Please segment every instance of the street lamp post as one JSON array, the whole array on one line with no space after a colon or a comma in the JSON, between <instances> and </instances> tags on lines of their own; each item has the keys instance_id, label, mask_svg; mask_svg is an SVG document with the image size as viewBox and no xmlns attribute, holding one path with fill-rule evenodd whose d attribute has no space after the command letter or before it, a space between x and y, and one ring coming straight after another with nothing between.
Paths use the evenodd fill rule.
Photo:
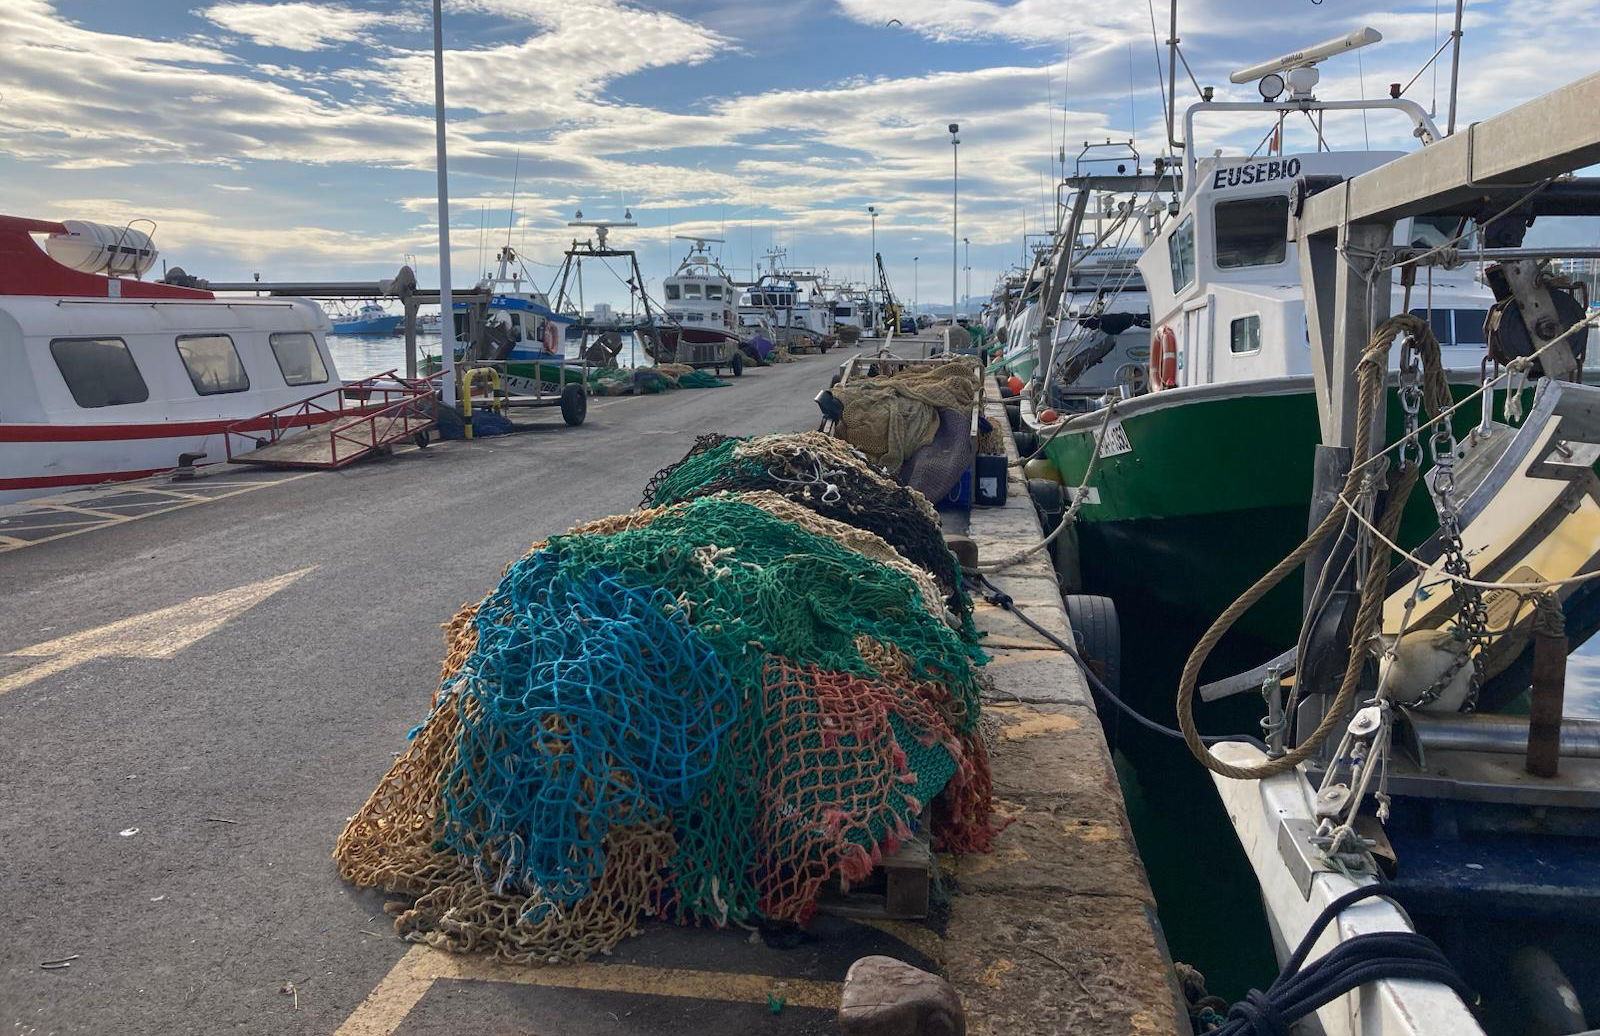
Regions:
<instances>
[{"instance_id":1,"label":"street lamp post","mask_svg":"<svg viewBox=\"0 0 1600 1036\"><path fill-rule=\"evenodd\" d=\"M872 296L872 285L876 276L876 262L877 256L875 242L875 228L878 211L874 205L870 205L866 208L871 218L871 249L872 253L867 274L867 281L868 287L867 296L870 304ZM874 337L881 332L880 319L880 309L883 301L880 296L879 304L871 306Z\"/></svg>"},{"instance_id":2,"label":"street lamp post","mask_svg":"<svg viewBox=\"0 0 1600 1036\"><path fill-rule=\"evenodd\" d=\"M440 0L433 0L433 25L436 144L437 204L439 231L439 265L440 287L442 389L446 406L453 406L457 403L454 362L455 330L451 284L448 193L441 4Z\"/></svg>"},{"instance_id":3,"label":"street lamp post","mask_svg":"<svg viewBox=\"0 0 1600 1036\"><path fill-rule=\"evenodd\" d=\"M958 176L959 125L953 121L948 126L952 142L953 173L952 178L952 297L951 328L955 328L958 303L958 262L959 254L958 243L959 239L958 230Z\"/></svg>"},{"instance_id":4,"label":"street lamp post","mask_svg":"<svg viewBox=\"0 0 1600 1036\"><path fill-rule=\"evenodd\" d=\"M966 238L962 238L964 253L964 260L963 264L966 275L966 279L964 296L970 305L971 292L970 287L970 240Z\"/></svg>"},{"instance_id":5,"label":"street lamp post","mask_svg":"<svg viewBox=\"0 0 1600 1036\"><path fill-rule=\"evenodd\" d=\"M913 260L914 268L914 280L912 308L914 318L919 315L920 304L919 281L919 257L914 256Z\"/></svg>"}]
</instances>

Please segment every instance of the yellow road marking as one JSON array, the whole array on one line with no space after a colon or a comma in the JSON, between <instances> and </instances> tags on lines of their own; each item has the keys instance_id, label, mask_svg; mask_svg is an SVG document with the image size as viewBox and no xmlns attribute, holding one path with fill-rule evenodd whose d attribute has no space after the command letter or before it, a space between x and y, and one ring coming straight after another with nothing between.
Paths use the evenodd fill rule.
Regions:
<instances>
[{"instance_id":1,"label":"yellow road marking","mask_svg":"<svg viewBox=\"0 0 1600 1036\"><path fill-rule=\"evenodd\" d=\"M901 921L881 919L861 919L858 923L877 929L916 951L924 957L941 965L944 961L944 940L933 930L922 925ZM949 859L942 855L940 859Z\"/></svg>"},{"instance_id":2,"label":"yellow road marking","mask_svg":"<svg viewBox=\"0 0 1600 1036\"><path fill-rule=\"evenodd\" d=\"M461 956L417 944L406 953L362 1003L335 1032L335 1036L390 1036L437 980L489 982L559 989L698 999L765 1005L769 994L783 998L787 1006L833 1010L839 1006L841 984L836 982L622 964L589 964L529 967L503 965L479 956Z\"/></svg>"},{"instance_id":3,"label":"yellow road marking","mask_svg":"<svg viewBox=\"0 0 1600 1036\"><path fill-rule=\"evenodd\" d=\"M49 676L97 658L120 657L155 659L169 658L218 629L222 625L312 572L314 566L219 593L199 596L185 602L6 653L12 657L46 659L0 679L0 696Z\"/></svg>"},{"instance_id":4,"label":"yellow road marking","mask_svg":"<svg viewBox=\"0 0 1600 1036\"><path fill-rule=\"evenodd\" d=\"M119 522L129 520L130 516L91 508L52 503L43 506L50 510L105 519L113 522Z\"/></svg>"},{"instance_id":5,"label":"yellow road marking","mask_svg":"<svg viewBox=\"0 0 1600 1036\"><path fill-rule=\"evenodd\" d=\"M316 474L313 470L278 479L243 483L217 483L217 485L240 486L230 492L208 495L191 494L128 483L124 492L151 493L174 497L181 501L170 506L134 515L118 515L102 511L105 517L101 520L76 526L55 534L34 539L17 539L13 537L0 536L0 552L26 548L128 522L171 513L181 509L228 498L264 488L280 485ZM76 511L89 515L96 514L92 510L46 500L30 501L32 507L53 509L68 513Z\"/></svg>"}]
</instances>

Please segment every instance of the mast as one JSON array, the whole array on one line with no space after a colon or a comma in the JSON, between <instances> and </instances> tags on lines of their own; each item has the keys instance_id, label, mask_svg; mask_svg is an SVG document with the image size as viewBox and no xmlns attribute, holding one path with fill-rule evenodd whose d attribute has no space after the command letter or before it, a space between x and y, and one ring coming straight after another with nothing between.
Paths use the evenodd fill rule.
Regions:
<instances>
[{"instance_id":1,"label":"mast","mask_svg":"<svg viewBox=\"0 0 1600 1036\"><path fill-rule=\"evenodd\" d=\"M1455 20L1452 35L1453 39L1449 105L1446 135L1453 135L1456 126L1458 90L1458 81L1462 31L1463 10L1465 0L1456 0Z\"/></svg>"}]
</instances>

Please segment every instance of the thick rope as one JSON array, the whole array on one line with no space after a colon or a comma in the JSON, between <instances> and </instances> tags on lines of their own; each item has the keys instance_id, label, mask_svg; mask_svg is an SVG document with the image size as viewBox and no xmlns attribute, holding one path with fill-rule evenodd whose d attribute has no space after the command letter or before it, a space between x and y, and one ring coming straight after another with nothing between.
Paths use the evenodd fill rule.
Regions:
<instances>
[{"instance_id":1,"label":"thick rope","mask_svg":"<svg viewBox=\"0 0 1600 1036\"><path fill-rule=\"evenodd\" d=\"M1365 646L1380 615L1389 560L1388 552L1375 549L1365 574L1345 672L1338 693L1315 730L1289 753L1255 766L1234 766L1216 757L1200 737L1193 715L1193 699L1200 671L1219 641L1249 609L1298 567L1345 523L1341 509L1334 506L1299 546L1248 589L1216 619L1192 650L1180 678L1176 707L1180 728L1196 760L1219 776L1240 780L1262 779L1291 770L1313 754L1333 731L1345 721L1344 713L1353 698L1366 658ZM1385 401L1389 349L1401 334L1409 336L1423 363L1425 403L1432 414L1448 406L1450 399L1437 340L1426 322L1408 314L1390 318L1378 327L1358 365L1359 384L1352 464L1339 497L1349 507L1360 497L1366 476L1363 469L1372 452L1372 429L1375 410ZM1404 505L1419 475L1416 467L1409 465L1400 469L1378 527L1391 539L1397 530Z\"/></svg>"}]
</instances>

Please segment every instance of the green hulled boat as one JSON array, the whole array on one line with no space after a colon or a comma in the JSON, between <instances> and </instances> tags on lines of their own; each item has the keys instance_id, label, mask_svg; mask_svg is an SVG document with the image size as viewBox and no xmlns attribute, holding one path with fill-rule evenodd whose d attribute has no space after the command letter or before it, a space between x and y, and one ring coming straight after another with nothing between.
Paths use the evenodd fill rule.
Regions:
<instances>
[{"instance_id":1,"label":"green hulled boat","mask_svg":"<svg viewBox=\"0 0 1600 1036\"><path fill-rule=\"evenodd\" d=\"M1069 492L1083 481L1098 438L1099 459L1086 484L1076 530L1084 588L1206 624L1301 542L1307 531L1316 446L1321 440L1298 258L1287 239L1292 190L1326 187L1399 157L1395 152L1317 152L1188 160L1180 186L1169 173L1170 205L1144 204L1146 244L1137 264L1149 301L1149 352L1138 395L1122 381L1109 424L1099 396L1092 398L1066 384L1034 387L1035 406L1056 408L1068 423L1041 427L1030 406L1023 413ZM1409 298L1396 289L1391 312L1417 311L1430 319L1459 396L1475 387L1485 352L1484 324L1493 295L1465 270L1433 273L1431 285ZM1288 579L1235 628L1282 648L1294 641L1300 620L1300 580ZM1457 223L1419 218L1399 226L1403 241L1430 246L1456 237ZM1408 544L1418 543L1438 527L1425 494L1416 494L1402 530ZM1426 134L1433 130L1424 111L1407 101L1371 101L1367 108L1403 112ZM1473 406L1458 416L1458 432L1464 435L1479 413ZM1389 430L1401 428L1401 410L1391 399Z\"/></svg>"}]
</instances>

